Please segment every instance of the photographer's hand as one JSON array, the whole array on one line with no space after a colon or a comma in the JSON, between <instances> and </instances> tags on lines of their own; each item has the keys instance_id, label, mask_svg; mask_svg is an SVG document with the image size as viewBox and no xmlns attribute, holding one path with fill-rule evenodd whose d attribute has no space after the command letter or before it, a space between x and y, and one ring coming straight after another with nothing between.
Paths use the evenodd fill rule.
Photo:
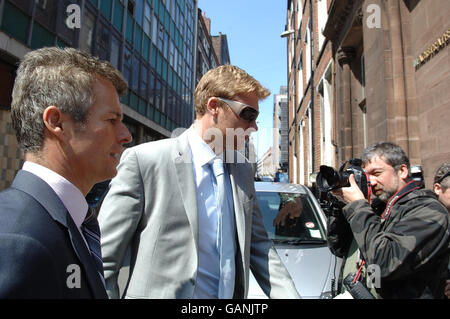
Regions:
<instances>
[{"instance_id":1,"label":"photographer's hand","mask_svg":"<svg viewBox=\"0 0 450 319\"><path fill-rule=\"evenodd\" d=\"M365 199L364 195L358 186L356 182L353 174L352 173L349 177L350 186L348 187L343 187L332 191L330 192L340 200L346 203L349 203L357 200L364 199Z\"/></svg>"}]
</instances>

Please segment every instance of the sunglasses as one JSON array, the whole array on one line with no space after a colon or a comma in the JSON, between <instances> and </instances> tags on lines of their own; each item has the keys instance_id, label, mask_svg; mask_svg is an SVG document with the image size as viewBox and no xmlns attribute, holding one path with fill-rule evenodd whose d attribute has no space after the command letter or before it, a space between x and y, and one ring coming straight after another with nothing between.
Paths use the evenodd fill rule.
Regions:
<instances>
[{"instance_id":1,"label":"sunglasses","mask_svg":"<svg viewBox=\"0 0 450 319\"><path fill-rule=\"evenodd\" d=\"M217 97L217 99L222 101L228 105L233 111L236 114L241 118L250 123L256 120L260 112L256 110L256 109L249 105L236 101L223 98Z\"/></svg>"}]
</instances>

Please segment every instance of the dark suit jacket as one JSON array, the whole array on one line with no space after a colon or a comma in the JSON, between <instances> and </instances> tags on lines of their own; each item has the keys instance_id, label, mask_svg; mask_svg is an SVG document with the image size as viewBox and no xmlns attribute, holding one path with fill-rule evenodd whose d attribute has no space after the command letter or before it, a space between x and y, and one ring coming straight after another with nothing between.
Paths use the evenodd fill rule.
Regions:
<instances>
[{"instance_id":1,"label":"dark suit jacket","mask_svg":"<svg viewBox=\"0 0 450 319\"><path fill-rule=\"evenodd\" d=\"M25 171L19 171L11 187L0 193L0 298L108 298L89 251L68 211L50 186L35 175Z\"/></svg>"}]
</instances>

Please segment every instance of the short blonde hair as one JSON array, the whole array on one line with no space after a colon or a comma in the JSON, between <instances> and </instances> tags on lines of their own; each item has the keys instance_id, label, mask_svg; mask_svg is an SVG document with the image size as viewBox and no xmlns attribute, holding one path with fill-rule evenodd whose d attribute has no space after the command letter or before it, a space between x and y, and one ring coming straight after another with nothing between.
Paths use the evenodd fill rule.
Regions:
<instances>
[{"instance_id":1,"label":"short blonde hair","mask_svg":"<svg viewBox=\"0 0 450 319\"><path fill-rule=\"evenodd\" d=\"M197 117L203 116L206 112L206 106L209 99L210 98L215 96L229 99L233 99L235 96L243 94L255 93L260 101L270 95L270 91L262 86L256 79L243 70L238 67L228 64L209 70L200 80L196 88L194 96L195 109Z\"/></svg>"}]
</instances>

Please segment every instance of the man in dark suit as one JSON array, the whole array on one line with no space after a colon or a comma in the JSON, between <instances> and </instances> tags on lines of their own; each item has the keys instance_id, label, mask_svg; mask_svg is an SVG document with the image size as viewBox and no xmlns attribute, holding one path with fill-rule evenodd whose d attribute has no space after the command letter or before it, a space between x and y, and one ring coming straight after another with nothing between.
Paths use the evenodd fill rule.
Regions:
<instances>
[{"instance_id":1,"label":"man in dark suit","mask_svg":"<svg viewBox=\"0 0 450 319\"><path fill-rule=\"evenodd\" d=\"M119 96L126 92L127 84L120 73L111 65L76 49L43 48L26 54L18 69L14 87L11 114L17 138L25 154L25 162L9 189L0 193L0 298L107 298L104 283L97 218L89 211L85 197L95 183L111 178L117 174L116 168L123 144L131 141L130 133L123 124Z\"/></svg>"}]
</instances>

